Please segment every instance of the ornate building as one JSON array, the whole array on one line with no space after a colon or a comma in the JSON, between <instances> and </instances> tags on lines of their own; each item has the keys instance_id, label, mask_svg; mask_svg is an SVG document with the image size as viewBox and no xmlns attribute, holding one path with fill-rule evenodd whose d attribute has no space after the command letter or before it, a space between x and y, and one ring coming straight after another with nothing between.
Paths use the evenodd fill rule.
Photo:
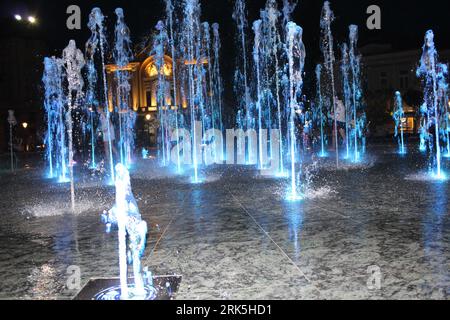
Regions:
<instances>
[{"instance_id":1,"label":"ornate building","mask_svg":"<svg viewBox=\"0 0 450 320\"><path fill-rule=\"evenodd\" d=\"M148 49L146 48L139 53L134 61L120 70L129 71L131 89L129 105L138 114L138 118L136 128L137 139L140 144L147 146L155 146L158 127L158 114L159 110L157 94L158 90L158 83L161 73L166 82L167 91L165 97L165 105L161 108L171 108L173 111L180 107L186 110L187 106L186 99L182 97L182 92L181 87L178 82L177 91L177 101L174 101L173 70L173 62L170 56L164 56L165 64L159 71L155 61L154 56L147 56ZM115 65L106 65L109 97L109 107L112 111L118 104L117 87L115 73L119 71L119 67Z\"/></svg>"}]
</instances>

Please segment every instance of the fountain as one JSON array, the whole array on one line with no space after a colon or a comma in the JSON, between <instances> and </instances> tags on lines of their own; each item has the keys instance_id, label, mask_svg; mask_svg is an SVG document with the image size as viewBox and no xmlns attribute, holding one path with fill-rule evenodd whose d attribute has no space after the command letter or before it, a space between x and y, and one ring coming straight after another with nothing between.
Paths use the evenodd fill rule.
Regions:
<instances>
[{"instance_id":1,"label":"fountain","mask_svg":"<svg viewBox=\"0 0 450 320\"><path fill-rule=\"evenodd\" d=\"M94 41L90 42L88 41L86 45L85 55L86 59L87 79L88 81L86 95L86 102L85 102L87 109L91 140L91 169L96 169L97 165L96 160L96 156L95 154L96 150L95 131L96 109L98 106L97 87L97 83L98 79L96 70L95 65L95 61L94 57L96 49L92 46L96 45Z\"/></svg>"},{"instance_id":2,"label":"fountain","mask_svg":"<svg viewBox=\"0 0 450 320\"><path fill-rule=\"evenodd\" d=\"M75 41L71 40L68 46L64 49L62 58L67 78L68 87L67 88L67 100L68 107L66 115L66 127L68 138L68 164L71 188L71 197L72 211L75 212L75 201L74 178L74 158L73 135L73 111L78 108L80 101L83 96L83 91L82 91L84 84L81 71L85 64L84 56L80 50L76 48Z\"/></svg>"},{"instance_id":3,"label":"fountain","mask_svg":"<svg viewBox=\"0 0 450 320\"><path fill-rule=\"evenodd\" d=\"M148 230L146 222L142 218L131 189L130 175L127 168L121 164L116 165L115 183L116 193L116 202L114 207L108 212L102 213L102 221L106 224L108 234L113 226L118 227L119 249L120 281L120 287L113 287L100 292L95 298L95 300L153 300L156 296L156 291L151 285L151 280L143 277L141 267L141 259L144 253L146 245L146 239ZM132 265L133 269L134 281L133 285L128 284L128 264Z\"/></svg>"},{"instance_id":4,"label":"fountain","mask_svg":"<svg viewBox=\"0 0 450 320\"><path fill-rule=\"evenodd\" d=\"M180 137L179 132L180 126L180 122L179 118L180 114L180 104L178 101L178 93L177 86L178 82L177 75L177 67L175 61L177 61L177 57L175 47L174 24L173 25L174 13L174 6L171 0L165 0L166 8L165 6L167 18L166 24L169 29L169 39L170 49L172 61L172 76L174 97L173 98L175 106L176 104L174 117L175 119L176 141L176 148L177 152L176 156L177 166L177 171L179 175L182 171L181 167L180 148Z\"/></svg>"},{"instance_id":5,"label":"fountain","mask_svg":"<svg viewBox=\"0 0 450 320\"><path fill-rule=\"evenodd\" d=\"M291 2L291 0L283 0L283 10L282 8L283 16L283 23L282 21L283 26L287 25L287 23L291 21L291 15L294 11L297 6L297 1Z\"/></svg>"},{"instance_id":6,"label":"fountain","mask_svg":"<svg viewBox=\"0 0 450 320\"><path fill-rule=\"evenodd\" d=\"M110 168L111 182L114 182L114 163L112 141L114 134L112 131L111 125L107 125L111 122L111 114L109 106L108 91L105 64L105 50L106 42L104 24L104 16L99 8L93 8L89 16L88 26L91 31L91 36L86 44L86 48L90 48L90 52L89 56L91 62L96 52L100 51L103 86L103 101L106 112L105 126L107 127L106 134L107 132L108 149L107 156Z\"/></svg>"},{"instance_id":7,"label":"fountain","mask_svg":"<svg viewBox=\"0 0 450 320\"><path fill-rule=\"evenodd\" d=\"M203 128L204 132L210 129L214 131L219 129L218 120L218 113L217 111L219 106L216 97L217 90L214 85L215 74L213 71L214 66L211 53L211 39L210 26L208 22L202 22L202 29L203 39L202 44L202 57L204 57L207 62L207 67L205 71L204 98L205 96L205 114L206 116L203 122ZM212 145L212 157L214 163L220 163L219 158L222 155L218 155L216 151L216 138L214 133L214 138L206 137L204 139L206 143ZM205 152L205 164L209 164L206 160L207 156Z\"/></svg>"},{"instance_id":8,"label":"fountain","mask_svg":"<svg viewBox=\"0 0 450 320\"><path fill-rule=\"evenodd\" d=\"M439 84L439 95L441 98L441 102L445 109L445 122L444 135L446 146L446 152L444 155L445 158L450 158L450 114L449 110L450 106L449 96L449 87L447 82L445 81L440 81ZM441 65L444 69L448 67L445 65ZM447 71L444 72L447 73Z\"/></svg>"},{"instance_id":9,"label":"fountain","mask_svg":"<svg viewBox=\"0 0 450 320\"><path fill-rule=\"evenodd\" d=\"M403 102L402 98L401 93L397 91L395 94L394 103L394 107L393 118L395 122L395 136L398 140L399 148L399 154L403 155L406 154L406 150L404 140L404 134L403 121L405 117L404 111L403 108Z\"/></svg>"},{"instance_id":10,"label":"fountain","mask_svg":"<svg viewBox=\"0 0 450 320\"><path fill-rule=\"evenodd\" d=\"M170 145L169 134L170 130L169 121L169 112L166 102L168 88L164 73L165 59L165 50L169 40L163 21L159 21L156 26L157 33L154 40L152 53L155 57L155 64L158 71L157 93L158 113L158 118L160 127L159 130L160 137L159 150L160 157L163 166L168 166L170 162Z\"/></svg>"},{"instance_id":11,"label":"fountain","mask_svg":"<svg viewBox=\"0 0 450 320\"><path fill-rule=\"evenodd\" d=\"M48 174L49 178L58 178L59 182L67 182L67 167L68 151L66 135L65 120L65 102L66 98L64 95L62 84L63 73L62 68L63 64L62 60L54 57L44 59L44 69L43 82L45 91L44 104L47 116L47 130L45 138L46 144L46 159L48 163Z\"/></svg>"},{"instance_id":12,"label":"fountain","mask_svg":"<svg viewBox=\"0 0 450 320\"><path fill-rule=\"evenodd\" d=\"M253 23L253 30L255 35L254 42L254 46L253 57L255 65L256 81L257 94L256 107L258 111L258 142L259 166L260 170L264 170L263 155L263 104L262 99L261 76L260 56L261 46L261 38L262 28L261 30L262 20L258 20Z\"/></svg>"},{"instance_id":13,"label":"fountain","mask_svg":"<svg viewBox=\"0 0 450 320\"><path fill-rule=\"evenodd\" d=\"M343 81L342 80L343 86L344 98L345 112L346 134L345 145L346 143L346 159L350 159L350 151L349 130L349 124L350 118L349 113L349 109L351 105L351 98L352 92L350 87L349 76L350 67L349 64L349 57L348 46L344 43L341 47L341 52L342 57L341 70Z\"/></svg>"},{"instance_id":14,"label":"fountain","mask_svg":"<svg viewBox=\"0 0 450 320\"><path fill-rule=\"evenodd\" d=\"M352 92L353 119L354 123L353 139L354 143L353 148L354 154L353 161L358 163L361 159L361 155L365 152L365 137L364 139L366 125L364 107L363 103L361 102L363 95L361 83L361 57L357 53L358 31L358 27L355 25L349 25L349 38L350 42L349 47L349 58L352 84L351 88ZM361 149L359 146L358 139L361 139Z\"/></svg>"},{"instance_id":15,"label":"fountain","mask_svg":"<svg viewBox=\"0 0 450 320\"><path fill-rule=\"evenodd\" d=\"M196 125L197 117L197 111L199 106L195 104L200 102L198 99L196 92L196 86L194 82L194 78L197 68L199 58L196 54L198 45L195 40L195 34L200 33L199 26L199 5L198 0L185 0L184 5L184 11L185 15L183 35L185 44L185 55L184 59L188 66L187 78L188 84L190 115L192 144L193 150L192 154L194 173L193 182L198 184L199 180L198 169L199 164L198 153Z\"/></svg>"},{"instance_id":16,"label":"fountain","mask_svg":"<svg viewBox=\"0 0 450 320\"><path fill-rule=\"evenodd\" d=\"M218 109L214 115L214 118L217 123L217 128L223 133L223 123L222 106L223 84L221 75L220 64L220 55L221 45L219 27L220 27L218 23L212 23L213 37L213 50L214 54L213 75L213 88L214 102L217 106ZM221 154L219 159L222 163L223 159L223 154Z\"/></svg>"},{"instance_id":17,"label":"fountain","mask_svg":"<svg viewBox=\"0 0 450 320\"><path fill-rule=\"evenodd\" d=\"M278 28L279 18L282 14L278 11L276 1L272 0L268 0L265 11L263 11L263 24L266 30L265 35L266 53L265 53L267 61L266 64L266 74L269 74L266 81L268 86L267 90L271 91L275 90L275 94L271 93L269 98L273 99L276 106L276 118L277 126L280 131L282 130L283 113L280 92L280 80L282 73L279 54L282 50L282 43L280 34ZM280 160L279 175L284 175L284 151L283 138L280 136L279 143L279 158ZM285 0L283 9L285 24L289 21L290 15L295 8L295 5L291 5L289 1ZM268 127L272 130L273 126L269 119ZM271 109L267 112L270 120ZM271 79L270 74L274 74ZM271 68L272 65L274 69Z\"/></svg>"},{"instance_id":18,"label":"fountain","mask_svg":"<svg viewBox=\"0 0 450 320\"><path fill-rule=\"evenodd\" d=\"M306 56L306 52L302 40L303 31L301 27L290 21L286 26L287 30L287 44L286 48L287 52L289 71L289 138L291 162L291 189L288 198L289 200L294 201L300 200L302 197L297 191L296 157L295 158L297 141L295 121L296 114L299 107L298 97L300 96L303 88L303 70Z\"/></svg>"},{"instance_id":19,"label":"fountain","mask_svg":"<svg viewBox=\"0 0 450 320\"><path fill-rule=\"evenodd\" d=\"M430 154L430 164L433 177L437 179L445 179L445 175L442 170L441 163L442 152L441 147L441 123L442 119L447 113L447 106L439 96L440 88L447 88L446 76L448 75L448 70L446 65L439 63L437 51L435 47L433 30L428 30L425 36L425 43L423 47L423 52L417 72L417 76L423 79L424 91L424 101L421 110L424 119L421 130L421 141L427 143Z\"/></svg>"},{"instance_id":20,"label":"fountain","mask_svg":"<svg viewBox=\"0 0 450 320\"><path fill-rule=\"evenodd\" d=\"M134 127L136 119L136 114L129 106L131 86L130 85L130 76L126 68L133 58L131 50L130 30L125 23L123 9L117 8L115 12L117 16L117 21L115 29L115 45L113 51L113 57L118 69L115 75L117 81L116 98L112 101L118 101L119 132L120 134L119 143L120 161L125 167L130 167L132 160L132 155L134 148Z\"/></svg>"},{"instance_id":21,"label":"fountain","mask_svg":"<svg viewBox=\"0 0 450 320\"><path fill-rule=\"evenodd\" d=\"M325 149L325 143L326 145L324 127L327 122L327 114L325 109L324 111L324 103L322 95L321 84L322 71L322 67L319 63L316 67L316 77L317 85L316 83L317 89L317 99L315 113L315 119L319 122L320 132L320 140L321 150L319 156L323 158L327 156L327 153Z\"/></svg>"},{"instance_id":22,"label":"fountain","mask_svg":"<svg viewBox=\"0 0 450 320\"><path fill-rule=\"evenodd\" d=\"M326 71L329 78L332 106L334 121L334 133L336 157L336 167L339 168L339 142L337 116L336 96L334 68L335 59L334 50L334 43L333 36L331 30L331 25L335 18L333 13L330 7L330 2L326 1L324 4L321 17L321 23L320 23L322 31L321 48L324 58L324 66Z\"/></svg>"},{"instance_id":23,"label":"fountain","mask_svg":"<svg viewBox=\"0 0 450 320\"><path fill-rule=\"evenodd\" d=\"M238 129L245 130L255 129L255 121L253 117L252 104L250 92L248 75L249 77L247 54L247 29L248 25L246 15L246 9L245 0L236 0L235 3L233 17L236 23L238 34L236 43L237 49L236 60L237 58L237 65L234 80L234 90L237 97L243 97L243 99L239 99L239 107L237 121ZM250 158L253 158L253 155L246 154L246 161L248 162ZM253 150L252 146L249 146L247 150Z\"/></svg>"}]
</instances>

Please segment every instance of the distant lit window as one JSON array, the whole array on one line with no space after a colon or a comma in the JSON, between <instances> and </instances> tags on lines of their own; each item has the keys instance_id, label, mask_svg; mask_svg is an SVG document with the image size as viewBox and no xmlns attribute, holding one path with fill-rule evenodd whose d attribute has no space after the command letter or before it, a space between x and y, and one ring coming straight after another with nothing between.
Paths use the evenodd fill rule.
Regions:
<instances>
[{"instance_id":1,"label":"distant lit window","mask_svg":"<svg viewBox=\"0 0 450 320\"><path fill-rule=\"evenodd\" d=\"M147 66L146 71L147 75L151 78L159 75L158 69L156 65L153 63ZM168 77L172 75L172 65L169 63L165 63L163 67L162 68L163 74Z\"/></svg>"}]
</instances>

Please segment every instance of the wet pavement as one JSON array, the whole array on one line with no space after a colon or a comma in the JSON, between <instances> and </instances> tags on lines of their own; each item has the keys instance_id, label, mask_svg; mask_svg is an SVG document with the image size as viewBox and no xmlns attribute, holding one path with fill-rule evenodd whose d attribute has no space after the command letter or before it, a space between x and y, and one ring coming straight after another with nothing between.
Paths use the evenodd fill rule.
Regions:
<instances>
[{"instance_id":1,"label":"wet pavement","mask_svg":"<svg viewBox=\"0 0 450 320\"><path fill-rule=\"evenodd\" d=\"M289 182L285 180L261 178L251 168L223 166L206 169L202 174L208 177L203 184L191 184L188 177L174 177L154 168L152 161L142 162L132 174L132 186L142 214L150 227L146 254L142 264L158 275L182 275L183 279L176 298L181 299L448 299L450 292L450 228L449 183L416 179L415 175L427 166L419 154L401 156L394 153L395 147L379 145L370 149L369 165L355 167L345 165L339 172L333 169L333 159L319 160L311 173L312 178L302 202L290 202L285 200ZM100 219L101 212L111 207L114 200L114 188L102 186L102 181L94 176L86 176L77 181L77 214L69 214L69 191L67 186L43 179L43 170L27 166L14 174L0 172L1 197L0 202L0 299L72 299L78 293L77 289L69 286L74 265L80 271L82 288L91 278L118 277L117 234L106 234Z\"/></svg>"}]
</instances>

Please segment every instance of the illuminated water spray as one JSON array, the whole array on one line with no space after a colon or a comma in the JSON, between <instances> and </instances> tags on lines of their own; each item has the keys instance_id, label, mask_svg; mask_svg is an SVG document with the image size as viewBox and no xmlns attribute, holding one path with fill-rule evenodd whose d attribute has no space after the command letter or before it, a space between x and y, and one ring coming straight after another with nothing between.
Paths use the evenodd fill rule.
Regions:
<instances>
[{"instance_id":1,"label":"illuminated water spray","mask_svg":"<svg viewBox=\"0 0 450 320\"><path fill-rule=\"evenodd\" d=\"M84 84L81 71L85 64L84 56L80 50L76 48L75 41L71 40L63 52L63 61L66 74L68 87L67 88L67 102L68 106L66 116L66 126L68 138L68 155L69 171L71 187L71 197L72 211L75 211L75 201L74 178L74 158L73 135L73 111L78 108L80 101L83 96L83 92L82 91Z\"/></svg>"},{"instance_id":2,"label":"illuminated water spray","mask_svg":"<svg viewBox=\"0 0 450 320\"><path fill-rule=\"evenodd\" d=\"M403 108L403 102L402 98L401 93L397 91L395 94L394 101L394 107L393 118L395 122L395 136L398 140L399 148L399 154L406 154L406 150L404 140L404 132L403 121L405 117L404 111Z\"/></svg>"},{"instance_id":3,"label":"illuminated water spray","mask_svg":"<svg viewBox=\"0 0 450 320\"><path fill-rule=\"evenodd\" d=\"M56 178L61 182L66 182L68 179L67 175L68 173L68 155L67 138L65 122L66 113L65 108L65 104L66 98L64 94L62 81L63 77L63 61L54 57L50 58L45 58L44 63L44 70L43 81L45 92L44 104L47 116L47 130L45 139L46 145L46 159L48 163L48 171L49 178Z\"/></svg>"},{"instance_id":4,"label":"illuminated water spray","mask_svg":"<svg viewBox=\"0 0 450 320\"><path fill-rule=\"evenodd\" d=\"M91 169L95 169L97 167L96 158L95 123L95 119L97 115L98 100L97 85L98 80L97 71L95 67L95 53L97 49L96 47L98 43L98 41L92 38L86 43L85 53L86 61L87 84L86 97L85 104L86 104L91 140L91 163L90 165ZM94 31L91 36L95 38L96 34Z\"/></svg>"},{"instance_id":5,"label":"illuminated water spray","mask_svg":"<svg viewBox=\"0 0 450 320\"><path fill-rule=\"evenodd\" d=\"M283 21L282 25L284 26L288 25L286 24L291 21L291 15L294 11L297 6L297 1L285 0L283 0L283 10L282 8L283 16Z\"/></svg>"},{"instance_id":6,"label":"illuminated water spray","mask_svg":"<svg viewBox=\"0 0 450 320\"><path fill-rule=\"evenodd\" d=\"M220 38L219 23L212 23L213 37L213 52L214 56L213 71L212 78L213 76L213 102L216 106L215 111L213 117L216 127L223 133L223 125L222 104L223 86L220 67L220 57L221 43ZM218 156L218 162L216 158L216 163L220 162L224 160L223 151L224 150L220 150L220 154L216 156ZM216 150L216 148L213 149Z\"/></svg>"},{"instance_id":7,"label":"illuminated water spray","mask_svg":"<svg viewBox=\"0 0 450 320\"><path fill-rule=\"evenodd\" d=\"M445 120L444 135L446 146L446 151L444 156L447 158L450 158L450 115L449 108L450 110L449 91L449 87L447 82L445 81L440 81L439 84L439 91L442 105L444 106L445 110L445 116L444 114ZM448 67L446 65L442 65L443 69ZM444 70L443 73L448 74L447 70Z\"/></svg>"},{"instance_id":8,"label":"illuminated water spray","mask_svg":"<svg viewBox=\"0 0 450 320\"><path fill-rule=\"evenodd\" d=\"M326 157L327 153L325 149L325 136L324 127L327 122L327 118L326 120L327 115L324 109L324 105L321 86L322 70L322 65L318 64L315 71L316 72L317 90L317 97L316 108L315 112L316 120L319 121L320 130L320 134L321 150L319 156L322 157Z\"/></svg>"},{"instance_id":9,"label":"illuminated water spray","mask_svg":"<svg viewBox=\"0 0 450 320\"><path fill-rule=\"evenodd\" d=\"M365 143L365 135L366 117L362 100L363 95L361 81L361 56L357 54L358 38L358 27L355 25L349 25L349 56L352 85L352 92L353 120L354 124L353 137L354 144L353 149L354 154L353 161L356 162L360 161L362 155L365 151L366 146ZM361 143L357 142L360 140Z\"/></svg>"},{"instance_id":10,"label":"illuminated water spray","mask_svg":"<svg viewBox=\"0 0 450 320\"><path fill-rule=\"evenodd\" d=\"M210 26L208 22L203 22L202 27L203 38L202 45L203 48L202 53L202 57L204 57L207 62L207 67L205 71L205 86L204 84L205 91L204 93L206 109L205 111L206 115L203 125L204 130L216 130L221 129L220 119L221 115L221 98L216 96L221 93L221 88L217 88L214 82L216 81L217 71L219 77L217 80L221 86L220 70L215 70L216 67L219 68L219 63L217 62L220 46L220 42L216 42L219 38L219 28L218 24L214 24L216 29L213 28L214 39L214 43L211 37ZM213 141L205 141L213 146L213 158L215 163L219 163L222 158L221 152L216 152L216 140L214 136ZM219 45L218 49L214 47ZM210 46L214 46L212 50Z\"/></svg>"},{"instance_id":11,"label":"illuminated water spray","mask_svg":"<svg viewBox=\"0 0 450 320\"><path fill-rule=\"evenodd\" d=\"M173 104L176 106L174 118L175 120L176 140L177 158L177 167L178 173L181 173L180 143L179 128L180 130L180 119L179 121L180 114L181 106L178 100L178 93L177 86L178 82L177 75L177 63L176 65L177 58L175 46L174 26L173 22L174 16L174 6L171 0L165 0L166 5L165 9L166 9L167 22L166 23L169 29L169 38L170 50L172 61L172 71L173 99Z\"/></svg>"},{"instance_id":12,"label":"illuminated water spray","mask_svg":"<svg viewBox=\"0 0 450 320\"><path fill-rule=\"evenodd\" d=\"M129 105L131 100L130 93L131 89L129 72L126 68L133 58L131 47L130 31L125 23L123 9L117 8L115 11L117 17L117 21L115 29L115 45L113 51L113 57L118 69L115 74L117 87L116 90L116 100L118 104L119 126L119 131L120 135L119 142L120 161L125 167L130 167L132 160L132 154L135 146L134 129L136 118L136 114Z\"/></svg>"},{"instance_id":13,"label":"illuminated water spray","mask_svg":"<svg viewBox=\"0 0 450 320\"><path fill-rule=\"evenodd\" d=\"M299 106L298 99L301 95L303 84L303 71L306 55L305 48L302 39L303 31L301 27L290 21L286 26L287 30L287 52L289 71L289 135L291 163L291 188L289 196L289 200L297 200L301 199L301 195L297 192L298 186L296 168L296 147L297 143L295 119L296 117L296 111Z\"/></svg>"},{"instance_id":14,"label":"illuminated water spray","mask_svg":"<svg viewBox=\"0 0 450 320\"><path fill-rule=\"evenodd\" d=\"M331 29L331 25L335 18L333 13L330 7L330 2L326 1L324 4L321 17L321 21L320 25L322 30L321 49L323 53L324 59L324 66L329 78L331 90L331 97L333 108L332 106L334 117L334 135L335 139L336 159L336 166L339 167L339 142L337 118L335 79L334 70L335 57L334 52L334 42L332 33Z\"/></svg>"},{"instance_id":15,"label":"illuminated water spray","mask_svg":"<svg viewBox=\"0 0 450 320\"><path fill-rule=\"evenodd\" d=\"M47 115L47 129L45 141L47 146L46 153L46 158L48 162L49 175L50 179L54 177L53 164L54 158L53 160L54 151L53 140L54 130L55 132L54 123L54 119L57 112L56 109L57 105L54 100L55 90L57 90L57 86L54 82L53 74L56 63L53 58L45 58L44 63L44 73L43 80L45 91L44 105Z\"/></svg>"},{"instance_id":16,"label":"illuminated water spray","mask_svg":"<svg viewBox=\"0 0 450 320\"><path fill-rule=\"evenodd\" d=\"M277 3L273 0L268 0L265 11L263 22L266 30L264 40L265 38L266 50L266 73L269 75L267 81L268 88L265 90L274 91L276 92L268 96L274 101L276 112L276 126L282 133L283 113L284 112L280 94L281 86L281 80L283 73L280 62L280 54L283 50L281 37L278 26L281 14L277 8ZM283 137L280 137L279 155L280 163L279 174L284 176L284 150ZM289 19L290 15L296 6L291 4L285 0L283 9L284 15L284 19ZM271 130L274 126L270 122L267 125ZM270 108L267 114L271 114Z\"/></svg>"},{"instance_id":17,"label":"illuminated water spray","mask_svg":"<svg viewBox=\"0 0 450 320\"><path fill-rule=\"evenodd\" d=\"M252 109L252 104L248 79L249 74L247 46L247 28L248 26L245 0L236 0L234 8L233 17L236 23L238 34L236 43L237 47L237 64L234 81L234 90L237 97L242 97L239 101L239 107L237 123L239 129L246 130L255 129L255 126ZM247 150L253 150L250 145ZM246 156L247 160L251 157L247 154Z\"/></svg>"},{"instance_id":18,"label":"illuminated water spray","mask_svg":"<svg viewBox=\"0 0 450 320\"><path fill-rule=\"evenodd\" d=\"M103 92L104 96L103 99L104 107L106 114L107 137L109 146L108 150L109 154L109 160L110 172L112 181L114 181L114 163L112 143L112 129L110 125L109 125L111 117L109 107L108 90L106 74L105 63L105 50L106 42L104 24L104 16L99 8L94 8L91 12L89 18L88 26L91 31L91 36L86 45L86 47L90 47L95 51L91 54L94 55L96 51L100 51L101 61L102 74L103 86Z\"/></svg>"},{"instance_id":19,"label":"illuminated water spray","mask_svg":"<svg viewBox=\"0 0 450 320\"><path fill-rule=\"evenodd\" d=\"M261 170L264 168L263 157L263 104L262 97L261 74L260 58L261 46L261 41L262 31L261 27L262 23L262 20L258 20L253 23L253 29L255 36L254 40L254 44L253 57L255 66L256 78L257 97L256 102L256 108L258 112L258 139L259 161L259 166Z\"/></svg>"},{"instance_id":20,"label":"illuminated water spray","mask_svg":"<svg viewBox=\"0 0 450 320\"><path fill-rule=\"evenodd\" d=\"M147 234L148 230L147 223L142 218L136 201L132 192L129 172L125 166L119 163L116 167L115 183L116 199L115 205L109 212L105 212L102 216L102 221L106 224L108 234L113 226L118 228L119 252L120 280L120 288L111 288L97 295L96 299L113 300L147 300L154 299L156 295L155 289L150 284L152 279L145 279L142 274L141 259L145 251ZM134 280L134 285L129 284L128 269L128 264L132 265Z\"/></svg>"},{"instance_id":21,"label":"illuminated water spray","mask_svg":"<svg viewBox=\"0 0 450 320\"><path fill-rule=\"evenodd\" d=\"M417 70L417 76L423 79L424 89L424 102L421 109L425 121L422 126L422 137L428 144L430 153L433 154L431 160L433 175L438 179L446 178L441 167L442 154L440 137L442 133L440 128L442 119L447 113L447 106L442 102L446 99L439 99L440 88L446 87L447 83L448 70L446 65L439 63L437 51L435 47L433 30L428 30L425 36L425 43L423 47L423 52L419 66Z\"/></svg>"},{"instance_id":22,"label":"illuminated water spray","mask_svg":"<svg viewBox=\"0 0 450 320\"><path fill-rule=\"evenodd\" d=\"M201 34L200 21L200 5L198 0L184 0L184 12L185 18L183 21L183 40L185 49L184 52L184 60L187 65L187 78L188 86L191 129L192 145L192 153L194 173L193 182L198 184L199 180L199 164L201 155L201 151L198 146L197 140L199 139L196 124L198 117L203 115L202 78L202 57L200 56L201 48L201 43L198 41Z\"/></svg>"},{"instance_id":23,"label":"illuminated water spray","mask_svg":"<svg viewBox=\"0 0 450 320\"><path fill-rule=\"evenodd\" d=\"M160 136L159 151L163 166L168 166L170 162L170 130L169 115L170 111L166 103L167 93L170 88L165 78L164 70L165 62L165 50L169 40L165 26L163 22L159 21L156 27L157 33L154 40L152 53L155 57L155 65L158 73L157 94L158 109L159 131Z\"/></svg>"},{"instance_id":24,"label":"illuminated water spray","mask_svg":"<svg viewBox=\"0 0 450 320\"><path fill-rule=\"evenodd\" d=\"M342 55L341 68L344 97L345 112L346 132L346 159L350 159L350 152L349 129L349 122L351 117L349 115L349 109L352 105L351 101L352 91L350 87L349 76L350 65L349 64L349 57L348 46L344 43L341 47L341 57Z\"/></svg>"}]
</instances>

